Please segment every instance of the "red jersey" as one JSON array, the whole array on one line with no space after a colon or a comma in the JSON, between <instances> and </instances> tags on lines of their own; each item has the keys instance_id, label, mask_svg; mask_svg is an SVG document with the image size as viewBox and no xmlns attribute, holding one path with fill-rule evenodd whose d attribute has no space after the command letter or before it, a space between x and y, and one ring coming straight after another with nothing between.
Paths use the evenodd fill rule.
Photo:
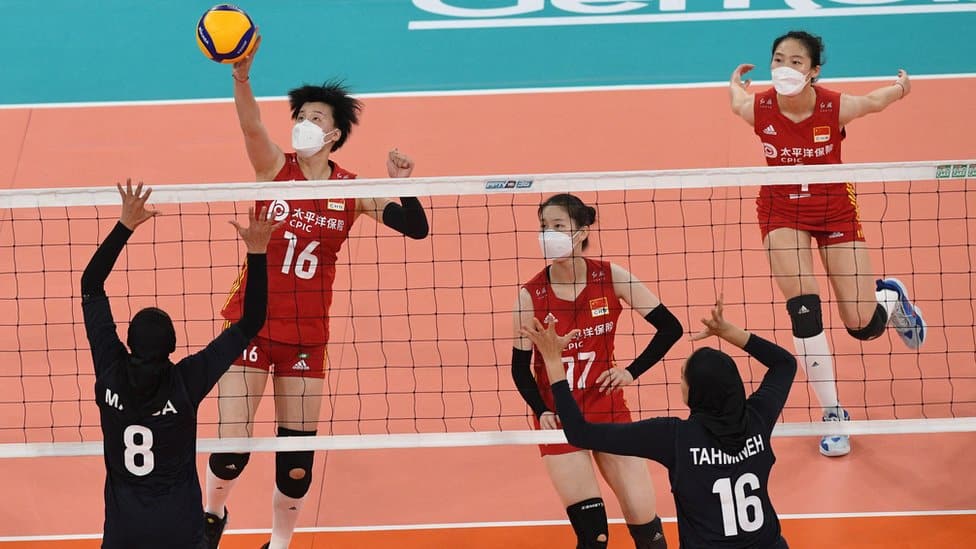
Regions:
<instances>
[{"instance_id":1,"label":"red jersey","mask_svg":"<svg viewBox=\"0 0 976 549\"><path fill-rule=\"evenodd\" d=\"M767 164L773 166L812 164L841 164L841 144L845 134L839 123L841 94L818 86L812 86L817 96L812 115L800 122L794 122L781 113L775 88L756 94L754 102L754 131L762 142ZM757 200L757 214L763 238L775 228L787 227L810 232L822 246L864 240L853 185L839 182L804 185L766 185L761 188Z\"/></svg>"},{"instance_id":2,"label":"red jersey","mask_svg":"<svg viewBox=\"0 0 976 549\"><path fill-rule=\"evenodd\" d=\"M614 414L627 411L620 390L604 396L594 382L599 375L612 366L614 361L614 337L622 307L614 289L610 263L586 258L587 284L574 301L563 300L556 296L550 283L548 266L523 286L531 296L535 317L545 325L545 319L550 316L555 319L557 332L564 333L577 328L581 330L580 335L566 346L561 355L570 388L583 413L592 421L600 421L592 413L607 414L601 421L611 421ZM551 388L542 355L534 349L534 366L537 383L544 401L550 410L555 410Z\"/></svg>"},{"instance_id":3,"label":"red jersey","mask_svg":"<svg viewBox=\"0 0 976 549\"><path fill-rule=\"evenodd\" d=\"M841 93L814 86L816 94L816 103L812 115L799 123L792 121L780 112L776 92L773 88L755 95L754 104L754 131L761 140L767 164L773 166L808 164L841 164L841 142L844 136L839 123L840 101Z\"/></svg>"},{"instance_id":4,"label":"red jersey","mask_svg":"<svg viewBox=\"0 0 976 549\"><path fill-rule=\"evenodd\" d=\"M348 236L356 216L356 199L319 199L256 201L257 212L265 205L277 221L287 220L285 224L273 233L267 249L268 279L268 305L267 320L258 335L269 340L292 344L311 345L325 345L329 338L328 312L333 298L332 287L335 279L337 254ZM247 277L246 262L221 313L223 317L233 321L239 319L242 313L243 290ZM295 181L306 180L294 153L286 153L284 165L273 181ZM330 179L352 179L356 176L330 161L331 171Z\"/></svg>"}]
</instances>

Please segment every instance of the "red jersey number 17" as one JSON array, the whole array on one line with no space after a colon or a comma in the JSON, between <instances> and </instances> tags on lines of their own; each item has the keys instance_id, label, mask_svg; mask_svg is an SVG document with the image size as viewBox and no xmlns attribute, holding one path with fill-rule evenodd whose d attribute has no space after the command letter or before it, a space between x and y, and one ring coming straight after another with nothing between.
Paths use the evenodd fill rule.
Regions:
<instances>
[{"instance_id":1,"label":"red jersey number 17","mask_svg":"<svg viewBox=\"0 0 976 549\"><path fill-rule=\"evenodd\" d=\"M578 353L577 357L562 357L562 361L566 366L566 375L570 390L575 388L582 389L586 389L586 381L591 368L596 356L596 352L592 351ZM578 379L574 382L575 369L577 360L582 363L585 361L585 365Z\"/></svg>"}]
</instances>

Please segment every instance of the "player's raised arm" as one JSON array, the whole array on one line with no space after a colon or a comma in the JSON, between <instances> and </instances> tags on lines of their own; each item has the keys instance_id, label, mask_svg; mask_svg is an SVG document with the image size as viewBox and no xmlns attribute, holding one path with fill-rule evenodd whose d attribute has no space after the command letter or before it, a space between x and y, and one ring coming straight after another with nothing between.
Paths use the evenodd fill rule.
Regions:
<instances>
[{"instance_id":1,"label":"player's raised arm","mask_svg":"<svg viewBox=\"0 0 976 549\"><path fill-rule=\"evenodd\" d=\"M864 96L858 96L847 94L841 94L841 104L839 116L839 124L843 126L855 119L874 113L882 111L895 102L907 96L911 90L911 82L909 76L905 70L899 69L897 78L893 83L876 89Z\"/></svg>"},{"instance_id":2,"label":"player's raised arm","mask_svg":"<svg viewBox=\"0 0 976 549\"><path fill-rule=\"evenodd\" d=\"M744 350L769 369L765 375L759 389L749 398L750 402L763 418L767 426L771 430L786 401L797 370L797 360L791 353L776 344L750 333L726 320L723 313L724 305L720 295L708 318L701 319L704 329L692 336L692 340L700 340L714 335Z\"/></svg>"},{"instance_id":3,"label":"player's raised arm","mask_svg":"<svg viewBox=\"0 0 976 549\"><path fill-rule=\"evenodd\" d=\"M754 112L753 107L754 99L754 95L747 90L752 80L742 80L743 76L755 67L751 64L740 64L733 72L730 78L730 83L729 87L731 108L733 112L739 116L751 126L754 125Z\"/></svg>"},{"instance_id":4,"label":"player's raised arm","mask_svg":"<svg viewBox=\"0 0 976 549\"><path fill-rule=\"evenodd\" d=\"M358 207L360 211L406 236L413 239L424 239L429 233L429 226L426 214L420 201L415 197L401 197L399 204L393 198L366 198L358 200ZM386 163L389 176L393 178L406 178L410 176L414 167L414 161L406 155L393 148L388 154Z\"/></svg>"},{"instance_id":5,"label":"player's raised arm","mask_svg":"<svg viewBox=\"0 0 976 549\"><path fill-rule=\"evenodd\" d=\"M202 351L181 364L191 398L197 403L205 396L264 325L267 313L268 292L267 249L272 232L281 226L282 222L276 223L269 218L266 205L257 213L252 205L249 209L249 225L244 227L235 220L230 221L247 247L248 276L243 301L243 312L241 318L225 330ZM196 359L202 360L201 365Z\"/></svg>"},{"instance_id":6,"label":"player's raised arm","mask_svg":"<svg viewBox=\"0 0 976 549\"><path fill-rule=\"evenodd\" d=\"M247 153L258 180L264 181L273 179L275 174L280 170L285 161L284 153L272 140L261 119L260 109L253 92L250 82L250 70L261 43L261 35L255 38L256 43L252 52L242 60L233 64L234 96L235 105L245 143Z\"/></svg>"},{"instance_id":7,"label":"player's raised arm","mask_svg":"<svg viewBox=\"0 0 976 549\"><path fill-rule=\"evenodd\" d=\"M555 329L555 323L548 322L544 325L534 317L530 325L523 327L521 333L535 345L544 359L548 376L551 382L558 415L569 443L577 447L616 454L649 458L670 467L673 460L673 443L676 422L675 418L656 418L633 423L593 423L586 421L570 391L561 359L563 348L581 333L578 328L560 336Z\"/></svg>"},{"instance_id":8,"label":"player's raised arm","mask_svg":"<svg viewBox=\"0 0 976 549\"><path fill-rule=\"evenodd\" d=\"M82 305L87 335L92 350L95 369L96 373L120 352L127 352L119 339L104 287L105 282L127 241L135 229L147 220L159 213L154 209L147 209L145 205L152 192L148 187L144 190L141 181L134 190L129 178L124 187L120 184L116 185L122 200L122 208L119 220L113 229L96 250L81 276Z\"/></svg>"}]
</instances>

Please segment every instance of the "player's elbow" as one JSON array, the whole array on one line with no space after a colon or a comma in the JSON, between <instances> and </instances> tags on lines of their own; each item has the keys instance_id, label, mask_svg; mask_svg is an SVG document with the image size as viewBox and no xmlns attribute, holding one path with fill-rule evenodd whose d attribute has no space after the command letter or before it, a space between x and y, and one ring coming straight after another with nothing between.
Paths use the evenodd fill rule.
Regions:
<instances>
[{"instance_id":1,"label":"player's elbow","mask_svg":"<svg viewBox=\"0 0 976 549\"><path fill-rule=\"evenodd\" d=\"M664 335L671 346L677 343L684 336L684 329L680 322L675 321L664 330Z\"/></svg>"}]
</instances>

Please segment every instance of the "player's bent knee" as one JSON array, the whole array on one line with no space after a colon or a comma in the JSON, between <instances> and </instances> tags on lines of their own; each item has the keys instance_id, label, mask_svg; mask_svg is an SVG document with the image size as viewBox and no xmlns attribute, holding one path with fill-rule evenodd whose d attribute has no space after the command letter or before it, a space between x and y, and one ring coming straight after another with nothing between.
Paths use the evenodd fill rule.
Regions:
<instances>
[{"instance_id":1,"label":"player's bent knee","mask_svg":"<svg viewBox=\"0 0 976 549\"><path fill-rule=\"evenodd\" d=\"M577 537L577 549L606 549L609 536L606 511L602 498L591 498L574 504L567 507L567 514Z\"/></svg>"},{"instance_id":2,"label":"player's bent knee","mask_svg":"<svg viewBox=\"0 0 976 549\"><path fill-rule=\"evenodd\" d=\"M667 542L664 534L660 517L655 516L653 520L645 524L638 525L628 524L629 531L634 541L636 549L667 549Z\"/></svg>"},{"instance_id":3,"label":"player's bent knee","mask_svg":"<svg viewBox=\"0 0 976 549\"><path fill-rule=\"evenodd\" d=\"M823 332L823 320L821 304L821 300L819 296L815 294L805 294L787 300L787 309L791 320L793 336L799 338L807 338L816 336Z\"/></svg>"},{"instance_id":4,"label":"player's bent knee","mask_svg":"<svg viewBox=\"0 0 976 549\"><path fill-rule=\"evenodd\" d=\"M847 329L848 333L856 339L864 341L876 339L883 334L886 328L888 318L887 312L882 305L878 304L872 317L868 324L864 327L859 329Z\"/></svg>"},{"instance_id":5,"label":"player's bent knee","mask_svg":"<svg viewBox=\"0 0 976 549\"><path fill-rule=\"evenodd\" d=\"M295 451L293 452L276 452L276 486L281 493L291 498L300 499L308 492L311 482L311 474L314 458L314 451ZM317 431L301 431L278 427L278 437L303 436L314 436Z\"/></svg>"},{"instance_id":6,"label":"player's bent knee","mask_svg":"<svg viewBox=\"0 0 976 549\"><path fill-rule=\"evenodd\" d=\"M234 480L240 475L249 461L250 453L215 453L210 455L209 462L210 469L216 477L225 480Z\"/></svg>"}]
</instances>

